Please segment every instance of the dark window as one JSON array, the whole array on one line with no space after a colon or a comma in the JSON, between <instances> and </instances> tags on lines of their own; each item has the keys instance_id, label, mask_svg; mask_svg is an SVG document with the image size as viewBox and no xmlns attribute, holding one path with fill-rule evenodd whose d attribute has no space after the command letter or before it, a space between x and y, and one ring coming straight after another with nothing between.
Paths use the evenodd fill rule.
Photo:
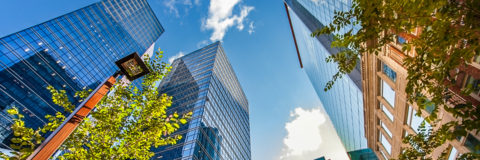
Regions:
<instances>
[{"instance_id":1,"label":"dark window","mask_svg":"<svg viewBox=\"0 0 480 160\"><path fill-rule=\"evenodd\" d=\"M467 137L467 138L464 145L466 148L472 152L477 153L475 154L480 154L480 150L475 148L480 145L480 141L476 138L470 134Z\"/></svg>"},{"instance_id":2,"label":"dark window","mask_svg":"<svg viewBox=\"0 0 480 160\"><path fill-rule=\"evenodd\" d=\"M467 81L465 87L467 87L471 85L472 89L473 87L474 89L472 93L476 95L479 95L480 87L480 80L473 78L475 77L469 76L468 75Z\"/></svg>"}]
</instances>

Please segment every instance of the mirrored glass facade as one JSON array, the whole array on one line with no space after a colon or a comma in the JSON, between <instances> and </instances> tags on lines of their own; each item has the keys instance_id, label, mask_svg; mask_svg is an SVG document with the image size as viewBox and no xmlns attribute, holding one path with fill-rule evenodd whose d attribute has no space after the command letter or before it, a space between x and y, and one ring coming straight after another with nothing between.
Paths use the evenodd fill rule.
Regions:
<instances>
[{"instance_id":1,"label":"mirrored glass facade","mask_svg":"<svg viewBox=\"0 0 480 160\"><path fill-rule=\"evenodd\" d=\"M232 160L251 160L249 113L248 101L240 85L223 49L219 41L203 48L193 52L175 60L172 64L172 70L167 77L164 78L159 87L159 93L165 93L173 97L173 105L167 110L168 114L175 112L182 113L193 112L193 117L187 124L182 126L175 134L181 134L184 138L175 145L161 147L154 149L155 155L152 159L208 160L215 160L219 159Z\"/></svg>"},{"instance_id":2,"label":"mirrored glass facade","mask_svg":"<svg viewBox=\"0 0 480 160\"><path fill-rule=\"evenodd\" d=\"M15 106L25 115L26 127L38 128L48 122L44 115L49 114L53 115L58 111L63 111L63 107L52 104L51 93L45 88L50 85L58 89L66 90L68 95L76 105L80 100L74 97L74 93L83 89L95 89L98 84L118 70L114 62L119 59L134 52L141 54L153 49L154 43L164 31L161 25L146 0L104 0L13 34L0 38L0 148L9 149L10 138L12 134L10 127L13 119L6 113L7 109Z\"/></svg>"},{"instance_id":3,"label":"mirrored glass facade","mask_svg":"<svg viewBox=\"0 0 480 160\"><path fill-rule=\"evenodd\" d=\"M333 35L325 35L315 38L310 36L313 31L326 25L332 21L334 10L348 10L351 5L351 0L328 0L322 1L300 0L285 0L287 10L298 49L300 59L304 69L312 84L319 98L331 120L341 141L348 152L367 148L367 141L365 137L363 109L363 104L360 69L358 67L347 76L337 80L331 90L325 92L324 88L327 83L338 70L337 64L333 63L328 63L324 60L329 56L338 53L340 49L336 48L330 48ZM358 31L358 26L350 26L341 30L340 32L348 32L349 28Z\"/></svg>"}]
</instances>

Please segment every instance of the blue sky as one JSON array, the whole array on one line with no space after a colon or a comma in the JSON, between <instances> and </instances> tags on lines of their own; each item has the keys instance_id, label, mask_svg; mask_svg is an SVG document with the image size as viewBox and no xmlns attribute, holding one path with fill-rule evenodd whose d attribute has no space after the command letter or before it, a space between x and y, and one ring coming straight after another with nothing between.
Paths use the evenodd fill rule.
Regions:
<instances>
[{"instance_id":1,"label":"blue sky","mask_svg":"<svg viewBox=\"0 0 480 160\"><path fill-rule=\"evenodd\" d=\"M215 41L221 41L225 51L249 101L250 109L251 139L252 159L256 160L285 159L292 160L317 158L324 155L329 159L348 159L328 117L324 115L324 110L305 72L300 67L284 6L281 0L164 0L147 0L150 4L166 31L156 42L156 48L163 48L165 61L174 56L189 53ZM80 8L98 1L94 0L0 0L0 37L13 33Z\"/></svg>"}]
</instances>

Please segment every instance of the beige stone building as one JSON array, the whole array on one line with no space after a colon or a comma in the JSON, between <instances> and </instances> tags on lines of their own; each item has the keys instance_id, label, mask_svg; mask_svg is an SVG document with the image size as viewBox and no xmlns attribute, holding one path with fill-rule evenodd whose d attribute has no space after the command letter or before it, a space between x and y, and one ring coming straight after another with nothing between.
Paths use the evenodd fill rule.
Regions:
<instances>
[{"instance_id":1,"label":"beige stone building","mask_svg":"<svg viewBox=\"0 0 480 160\"><path fill-rule=\"evenodd\" d=\"M364 106L365 130L369 148L373 149L380 159L396 159L406 145L402 143L402 139L409 134L416 134L418 126L423 122L423 117L427 117L430 113L422 110L422 117L416 117L415 115L418 108L417 104L411 104L406 100L407 96L405 92L407 71L402 65L403 58L407 56L414 56L414 53L403 53L401 50L402 44L411 39L416 37L420 33L414 32L410 34L401 34L397 36L396 41L389 44L383 47L383 51L376 56L375 54L366 54L361 58L362 68L362 75ZM449 159L453 159L462 153L475 151L480 154L480 150L475 150L475 146L480 144L480 136L470 133L457 140L449 141L433 152L433 157L438 157L444 149L449 149ZM473 64L469 66L463 66L458 69L466 73L457 76L458 84L450 89L455 93L459 93L460 89L468 84L474 84L476 87L480 79L480 57L476 57ZM439 107L438 118L442 119L442 124L455 119L452 115L444 111L443 107ZM479 89L477 89L468 97L457 96L456 98L462 100L468 100L478 104L480 99L479 94ZM436 106L428 106L427 110L432 109Z\"/></svg>"}]
</instances>

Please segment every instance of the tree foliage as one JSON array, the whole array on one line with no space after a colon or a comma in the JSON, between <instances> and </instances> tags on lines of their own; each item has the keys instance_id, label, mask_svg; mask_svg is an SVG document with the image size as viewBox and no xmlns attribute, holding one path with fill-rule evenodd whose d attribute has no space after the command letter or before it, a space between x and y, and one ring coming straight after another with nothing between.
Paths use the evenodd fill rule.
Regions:
<instances>
[{"instance_id":1,"label":"tree foliage","mask_svg":"<svg viewBox=\"0 0 480 160\"><path fill-rule=\"evenodd\" d=\"M101 100L90 114L91 116L84 119L70 136L66 140L59 149L64 152L58 159L148 159L155 154L150 151L151 147L156 147L174 144L183 137L180 135L172 135L175 131L191 117L192 113L188 112L182 114L175 112L171 114L167 114L167 109L172 103L172 97L165 94L159 95L156 84L167 74L170 72L171 68L168 63L160 62L164 52L159 50L153 59L145 56L144 61L151 72L143 77L141 86L136 86L123 81L117 82L108 95ZM15 138L11 139L13 143L11 147L16 150L8 154L0 153L0 158L7 159L26 159L33 151L44 139L41 134L53 131L66 119L65 114L59 112L54 116L47 115L46 117L50 122L43 127L36 130L31 128L25 127L22 113L21 115L15 107L7 112L15 117L12 127ZM69 100L64 90L58 91L52 87L48 87L52 94L52 99L54 103L65 108L65 112L71 113L75 107ZM85 98L89 95L89 91L82 91L75 94L81 98Z\"/></svg>"},{"instance_id":2,"label":"tree foliage","mask_svg":"<svg viewBox=\"0 0 480 160\"><path fill-rule=\"evenodd\" d=\"M440 106L459 120L452 121L442 125L437 125L438 130L408 136L403 142L412 145L400 157L415 157L428 159L429 154L448 140L453 140L459 136L466 136L467 132L474 131L477 135L480 130L480 111L475 110L480 106L475 106L470 102L459 102L452 99L455 95L448 89L457 83L455 76L463 72L451 73L458 67L471 65L474 56L479 56L480 50L480 1L476 0L397 0L393 1L383 0L353 0L352 8L347 11L336 11L332 23L313 32L311 36L320 36L326 34L335 34L336 38L332 43L332 47L347 48L336 55L332 55L325 60L329 62L334 62L338 64L339 70L332 80L326 84L325 91L331 88L337 78L352 71L359 57L365 54L379 54L384 46L394 41L399 35L408 40L403 46L402 51L409 54L404 58L403 63L407 70L407 83L406 88L407 98L410 103L416 103L419 107L418 114L428 106L423 102L427 99L436 106L426 121L435 125L439 120L437 115ZM340 29L353 24L361 26L360 30L356 33L351 29L344 33L339 33ZM468 96L476 86L469 86L460 94ZM462 155L462 158L478 158L478 154L471 153ZM410 32L418 30L421 34L411 36Z\"/></svg>"}]
</instances>

